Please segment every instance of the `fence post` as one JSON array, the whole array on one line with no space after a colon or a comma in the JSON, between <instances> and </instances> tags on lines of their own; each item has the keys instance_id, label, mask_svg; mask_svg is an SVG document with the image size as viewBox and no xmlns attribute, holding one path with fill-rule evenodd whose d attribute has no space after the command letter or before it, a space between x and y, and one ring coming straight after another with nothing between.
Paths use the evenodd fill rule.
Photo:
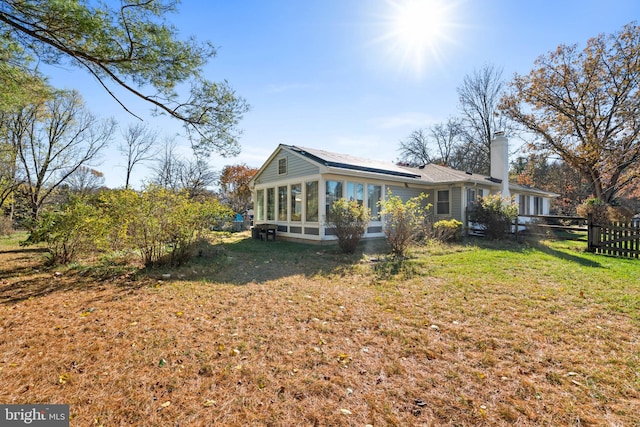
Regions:
<instances>
[{"instance_id":1,"label":"fence post","mask_svg":"<svg viewBox=\"0 0 640 427\"><path fill-rule=\"evenodd\" d=\"M595 226L593 222L593 217L592 213L588 213L587 217L588 237L588 244L587 251L590 252L595 252L595 246L593 243L595 236Z\"/></svg>"}]
</instances>

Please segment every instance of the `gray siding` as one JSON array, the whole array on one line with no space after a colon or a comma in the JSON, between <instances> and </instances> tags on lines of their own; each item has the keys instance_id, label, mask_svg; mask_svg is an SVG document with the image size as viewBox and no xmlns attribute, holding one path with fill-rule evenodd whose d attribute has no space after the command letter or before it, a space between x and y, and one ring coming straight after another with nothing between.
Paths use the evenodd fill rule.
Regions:
<instances>
[{"instance_id":1,"label":"gray siding","mask_svg":"<svg viewBox=\"0 0 640 427\"><path fill-rule=\"evenodd\" d=\"M451 189L451 216L457 220L462 221L462 192L460 187L455 187Z\"/></svg>"},{"instance_id":2,"label":"gray siding","mask_svg":"<svg viewBox=\"0 0 640 427\"><path fill-rule=\"evenodd\" d=\"M317 174L319 173L319 166L290 153L281 151L263 171L259 179L261 184L276 182L293 178ZM286 157L287 159L287 174L283 175L278 175L278 164L279 160Z\"/></svg>"},{"instance_id":3,"label":"gray siding","mask_svg":"<svg viewBox=\"0 0 640 427\"><path fill-rule=\"evenodd\" d=\"M403 186L392 186L390 185L386 187L389 188L394 196L398 196L405 202L411 198L416 197L420 195L420 193L427 192L421 189L413 188L407 188ZM428 199L429 204L432 201Z\"/></svg>"}]
</instances>

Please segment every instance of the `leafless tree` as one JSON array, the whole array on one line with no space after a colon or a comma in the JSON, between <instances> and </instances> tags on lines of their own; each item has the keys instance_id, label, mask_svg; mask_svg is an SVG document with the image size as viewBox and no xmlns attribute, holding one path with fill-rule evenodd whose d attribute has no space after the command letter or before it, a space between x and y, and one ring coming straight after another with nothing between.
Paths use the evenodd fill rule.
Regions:
<instances>
[{"instance_id":1,"label":"leafless tree","mask_svg":"<svg viewBox=\"0 0 640 427\"><path fill-rule=\"evenodd\" d=\"M178 191L180 184L180 176L181 162L176 152L177 144L174 138L165 138L163 149L158 154L153 170L154 173L151 182L156 185L169 189Z\"/></svg>"},{"instance_id":2,"label":"leafless tree","mask_svg":"<svg viewBox=\"0 0 640 427\"><path fill-rule=\"evenodd\" d=\"M118 149L125 158L127 162L126 167L125 188L129 189L131 175L133 168L138 164L150 161L156 157L158 153L155 145L158 135L158 133L149 129L143 124L137 123L130 125L122 135L124 139L119 144Z\"/></svg>"},{"instance_id":3,"label":"leafless tree","mask_svg":"<svg viewBox=\"0 0 640 427\"><path fill-rule=\"evenodd\" d=\"M90 167L84 166L79 166L72 174L67 177L66 182L69 186L70 190L76 193L84 195L95 192L104 186L105 180L103 173Z\"/></svg>"},{"instance_id":4,"label":"leafless tree","mask_svg":"<svg viewBox=\"0 0 640 427\"><path fill-rule=\"evenodd\" d=\"M509 134L513 133L513 126L506 116L500 114L498 108L504 88L504 83L502 79L502 70L492 65L486 65L480 69L465 77L462 86L458 87L459 105L462 115L462 119L469 151L474 154L479 161L472 171L482 173L488 173L490 164L489 156L491 142L496 131L503 131Z\"/></svg>"},{"instance_id":5,"label":"leafless tree","mask_svg":"<svg viewBox=\"0 0 640 427\"><path fill-rule=\"evenodd\" d=\"M209 167L205 156L194 155L193 159L186 159L180 156L177 152L177 145L174 139L168 139L165 143L164 149L157 160L154 170L154 175L151 181L154 184L175 191L187 191L191 197L196 197L205 193L208 187L216 182L218 175Z\"/></svg>"},{"instance_id":6,"label":"leafless tree","mask_svg":"<svg viewBox=\"0 0 640 427\"><path fill-rule=\"evenodd\" d=\"M462 144L463 128L460 120L454 119L450 119L446 122L433 125L430 130L431 136L437 148L437 163L457 169L461 166L457 163L457 153L461 150Z\"/></svg>"},{"instance_id":7,"label":"leafless tree","mask_svg":"<svg viewBox=\"0 0 640 427\"><path fill-rule=\"evenodd\" d=\"M191 198L202 196L207 192L207 188L216 182L218 178L218 174L213 171L203 157L197 156L190 160L182 161L180 172L180 177L181 189L187 191Z\"/></svg>"},{"instance_id":8,"label":"leafless tree","mask_svg":"<svg viewBox=\"0 0 640 427\"><path fill-rule=\"evenodd\" d=\"M426 129L419 129L411 133L409 137L400 143L401 158L405 162L411 165L423 165L429 163L435 163L440 164L454 168L460 168L464 158L463 152L465 149L464 138L464 130L460 120L452 118L446 122L435 124Z\"/></svg>"},{"instance_id":9,"label":"leafless tree","mask_svg":"<svg viewBox=\"0 0 640 427\"><path fill-rule=\"evenodd\" d=\"M414 131L405 139L400 142L400 154L402 161L407 163L410 165L424 165L432 162L432 157L431 150L429 146L429 138L425 129L419 129Z\"/></svg>"},{"instance_id":10,"label":"leafless tree","mask_svg":"<svg viewBox=\"0 0 640 427\"><path fill-rule=\"evenodd\" d=\"M37 219L42 206L50 195L78 169L96 160L100 152L109 142L116 125L113 120L99 120L86 109L79 94L74 91L56 91L50 99L32 104L5 116L4 125L6 142L15 152L17 167L24 178L24 184L20 188L28 202L33 220Z\"/></svg>"}]
</instances>

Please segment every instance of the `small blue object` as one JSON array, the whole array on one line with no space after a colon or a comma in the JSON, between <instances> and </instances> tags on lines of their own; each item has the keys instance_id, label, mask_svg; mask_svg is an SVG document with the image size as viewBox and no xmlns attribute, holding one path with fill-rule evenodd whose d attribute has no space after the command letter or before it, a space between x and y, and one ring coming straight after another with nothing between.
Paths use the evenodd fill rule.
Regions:
<instances>
[{"instance_id":1,"label":"small blue object","mask_svg":"<svg viewBox=\"0 0 640 427\"><path fill-rule=\"evenodd\" d=\"M243 216L239 213L235 215L234 223L235 222L243 222L244 220Z\"/></svg>"}]
</instances>

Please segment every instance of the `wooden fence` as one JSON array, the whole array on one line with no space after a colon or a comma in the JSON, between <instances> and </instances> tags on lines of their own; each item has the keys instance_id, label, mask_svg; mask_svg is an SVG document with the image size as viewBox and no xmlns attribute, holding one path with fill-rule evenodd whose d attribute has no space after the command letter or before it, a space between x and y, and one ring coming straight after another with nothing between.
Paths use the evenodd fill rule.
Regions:
<instances>
[{"instance_id":1,"label":"wooden fence","mask_svg":"<svg viewBox=\"0 0 640 427\"><path fill-rule=\"evenodd\" d=\"M539 236L546 236L553 235L557 238L566 239L575 234L582 236L587 235L587 251L621 257L640 258L640 225L637 221L629 223L596 224L591 217L586 218L580 217L548 215L520 215L512 225L512 232L518 240L528 235ZM466 231L470 235L484 235L483 230L472 225L467 215Z\"/></svg>"},{"instance_id":2,"label":"wooden fence","mask_svg":"<svg viewBox=\"0 0 640 427\"><path fill-rule=\"evenodd\" d=\"M512 228L517 240L522 235L543 235L547 236L553 233L557 236L560 231L566 233L559 237L568 238L568 233L588 233L588 218L573 216L549 215L518 215Z\"/></svg>"},{"instance_id":3,"label":"wooden fence","mask_svg":"<svg viewBox=\"0 0 640 427\"><path fill-rule=\"evenodd\" d=\"M588 219L584 217L552 215L519 215L511 226L511 231L518 240L526 235L543 236L547 236L552 233L565 232L561 237L568 238L568 233L588 233ZM466 231L468 235L475 235L480 236L484 235L484 230L470 222L468 210L466 213Z\"/></svg>"},{"instance_id":4,"label":"wooden fence","mask_svg":"<svg viewBox=\"0 0 640 427\"><path fill-rule=\"evenodd\" d=\"M636 223L622 223L598 224L594 222L589 217L588 226L588 251L621 257L640 258L640 224Z\"/></svg>"}]
</instances>

